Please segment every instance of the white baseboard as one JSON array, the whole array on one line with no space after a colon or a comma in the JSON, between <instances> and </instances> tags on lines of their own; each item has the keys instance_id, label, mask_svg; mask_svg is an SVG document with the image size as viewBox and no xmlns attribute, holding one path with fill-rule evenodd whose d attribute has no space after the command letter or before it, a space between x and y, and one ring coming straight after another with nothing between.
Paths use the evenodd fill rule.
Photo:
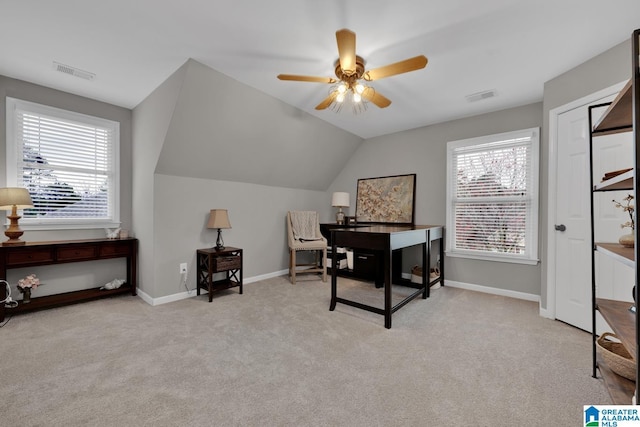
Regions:
<instances>
[{"instance_id":1,"label":"white baseboard","mask_svg":"<svg viewBox=\"0 0 640 427\"><path fill-rule=\"evenodd\" d=\"M539 315L542 317L550 319L555 320L555 316L553 315L552 315L551 311L548 310L541 307L539 309Z\"/></svg>"},{"instance_id":2,"label":"white baseboard","mask_svg":"<svg viewBox=\"0 0 640 427\"><path fill-rule=\"evenodd\" d=\"M192 297L196 295L196 290L186 291L170 295L157 298L153 298L144 292L139 289L137 291L138 296L150 305L155 306L167 303L173 302ZM207 290L201 290L201 292L207 293Z\"/></svg>"},{"instance_id":3,"label":"white baseboard","mask_svg":"<svg viewBox=\"0 0 640 427\"><path fill-rule=\"evenodd\" d=\"M190 298L197 295L195 289L157 298L153 298L138 288L137 291L138 296L144 301L150 305L155 306ZM243 278L243 285L284 275L284 274L288 274L288 269L278 271L248 278ZM207 294L207 290L201 289L201 294Z\"/></svg>"},{"instance_id":4,"label":"white baseboard","mask_svg":"<svg viewBox=\"0 0 640 427\"><path fill-rule=\"evenodd\" d=\"M517 291L503 289L461 282L453 281L445 278L445 286L470 290L485 293L503 296L535 302L540 302L540 298L538 295L525 293ZM402 273L402 278L411 279L411 274L407 273ZM541 316L546 317L542 315L542 308L541 311Z\"/></svg>"},{"instance_id":5,"label":"white baseboard","mask_svg":"<svg viewBox=\"0 0 640 427\"><path fill-rule=\"evenodd\" d=\"M283 269L285 270L282 270L262 275L256 276L249 278L243 279L243 284L256 282L259 281L268 279L281 276L289 273L288 269Z\"/></svg>"},{"instance_id":6,"label":"white baseboard","mask_svg":"<svg viewBox=\"0 0 640 427\"><path fill-rule=\"evenodd\" d=\"M469 290L535 302L540 302L540 296L533 294L510 290L460 282L445 279L445 286ZM196 295L195 289L157 298L153 298L138 288L137 292L141 299L153 306L173 302L192 297ZM278 271L248 278L243 278L243 284L248 284L288 274L288 269ZM540 308L540 316L550 318L546 310ZM411 279L411 274L407 273L402 273L402 278ZM207 293L206 290L201 290L201 293Z\"/></svg>"},{"instance_id":7,"label":"white baseboard","mask_svg":"<svg viewBox=\"0 0 640 427\"><path fill-rule=\"evenodd\" d=\"M445 278L445 286L464 289L507 297L536 302L540 303L540 296L533 294L510 290L479 285L453 281L449 280Z\"/></svg>"}]
</instances>

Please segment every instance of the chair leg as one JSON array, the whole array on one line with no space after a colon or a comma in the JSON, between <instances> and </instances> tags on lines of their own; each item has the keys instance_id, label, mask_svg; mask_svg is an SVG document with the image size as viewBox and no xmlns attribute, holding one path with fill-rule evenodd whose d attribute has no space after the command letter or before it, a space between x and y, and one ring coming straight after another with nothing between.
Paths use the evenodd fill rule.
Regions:
<instances>
[{"instance_id":1,"label":"chair leg","mask_svg":"<svg viewBox=\"0 0 640 427\"><path fill-rule=\"evenodd\" d=\"M296 284L296 251L291 249L290 254L290 279L292 284Z\"/></svg>"},{"instance_id":2,"label":"chair leg","mask_svg":"<svg viewBox=\"0 0 640 427\"><path fill-rule=\"evenodd\" d=\"M327 252L326 248L322 250L322 278L323 282L326 282L327 280L327 259L326 252Z\"/></svg>"}]
</instances>

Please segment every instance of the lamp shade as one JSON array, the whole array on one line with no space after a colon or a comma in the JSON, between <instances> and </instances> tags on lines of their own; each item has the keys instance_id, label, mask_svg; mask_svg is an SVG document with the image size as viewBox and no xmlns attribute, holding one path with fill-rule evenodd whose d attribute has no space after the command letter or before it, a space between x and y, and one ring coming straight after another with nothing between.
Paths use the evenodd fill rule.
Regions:
<instances>
[{"instance_id":1,"label":"lamp shade","mask_svg":"<svg viewBox=\"0 0 640 427\"><path fill-rule=\"evenodd\" d=\"M349 193L345 192L334 192L332 196L332 206L335 207L349 207L350 205L350 200Z\"/></svg>"},{"instance_id":2,"label":"lamp shade","mask_svg":"<svg viewBox=\"0 0 640 427\"><path fill-rule=\"evenodd\" d=\"M228 217L228 213L226 209L212 209L210 212L209 222L208 223L207 228L220 229L228 229L232 228Z\"/></svg>"},{"instance_id":3,"label":"lamp shade","mask_svg":"<svg viewBox=\"0 0 640 427\"><path fill-rule=\"evenodd\" d=\"M5 210L11 210L15 204L17 209L23 209L33 207L33 203L29 193L26 188L14 187L10 187L6 188L0 188L0 209Z\"/></svg>"}]
</instances>

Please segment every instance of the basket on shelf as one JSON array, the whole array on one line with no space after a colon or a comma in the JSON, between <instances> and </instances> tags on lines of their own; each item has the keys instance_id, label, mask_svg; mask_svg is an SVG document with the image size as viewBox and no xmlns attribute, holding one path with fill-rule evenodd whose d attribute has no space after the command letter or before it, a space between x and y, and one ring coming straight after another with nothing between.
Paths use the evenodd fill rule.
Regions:
<instances>
[{"instance_id":1,"label":"basket on shelf","mask_svg":"<svg viewBox=\"0 0 640 427\"><path fill-rule=\"evenodd\" d=\"M623 377L635 382L636 376L635 362L629 353L621 342L609 340L608 337L619 339L614 333L604 332L596 341L597 350L603 360L610 369L615 373Z\"/></svg>"}]
</instances>

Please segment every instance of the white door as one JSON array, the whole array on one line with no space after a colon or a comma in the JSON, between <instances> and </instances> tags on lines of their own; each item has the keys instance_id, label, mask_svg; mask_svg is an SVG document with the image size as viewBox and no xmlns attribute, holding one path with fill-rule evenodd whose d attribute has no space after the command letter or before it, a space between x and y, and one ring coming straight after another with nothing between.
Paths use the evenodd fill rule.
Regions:
<instances>
[{"instance_id":1,"label":"white door","mask_svg":"<svg viewBox=\"0 0 640 427\"><path fill-rule=\"evenodd\" d=\"M590 205L588 109L584 106L561 114L558 119L558 147L556 213L556 224L552 224L556 229L556 315L557 319L586 330L591 330L591 286Z\"/></svg>"},{"instance_id":2,"label":"white door","mask_svg":"<svg viewBox=\"0 0 640 427\"><path fill-rule=\"evenodd\" d=\"M585 105L563 113L558 116L557 139L557 170L556 223L550 225L555 227L556 257L556 318L590 332L592 327L591 314L591 240L590 221L589 136L588 107ZM599 181L605 172L632 166L632 149L629 136L621 135L602 137L594 144L594 183ZM613 193L598 193L595 197L594 217L596 222L596 241L616 241L621 232L618 225L624 222L621 211L617 212L611 200L617 197L622 198L627 194L617 192ZM599 296L610 297L609 294L621 292L607 288L598 290ZM617 267L609 263L605 269L607 275L612 274ZM604 278L598 282L610 287L615 280ZM604 272L596 259L596 269L599 276ZM605 109L593 113L595 120ZM594 103L603 103L606 99Z\"/></svg>"}]
</instances>

